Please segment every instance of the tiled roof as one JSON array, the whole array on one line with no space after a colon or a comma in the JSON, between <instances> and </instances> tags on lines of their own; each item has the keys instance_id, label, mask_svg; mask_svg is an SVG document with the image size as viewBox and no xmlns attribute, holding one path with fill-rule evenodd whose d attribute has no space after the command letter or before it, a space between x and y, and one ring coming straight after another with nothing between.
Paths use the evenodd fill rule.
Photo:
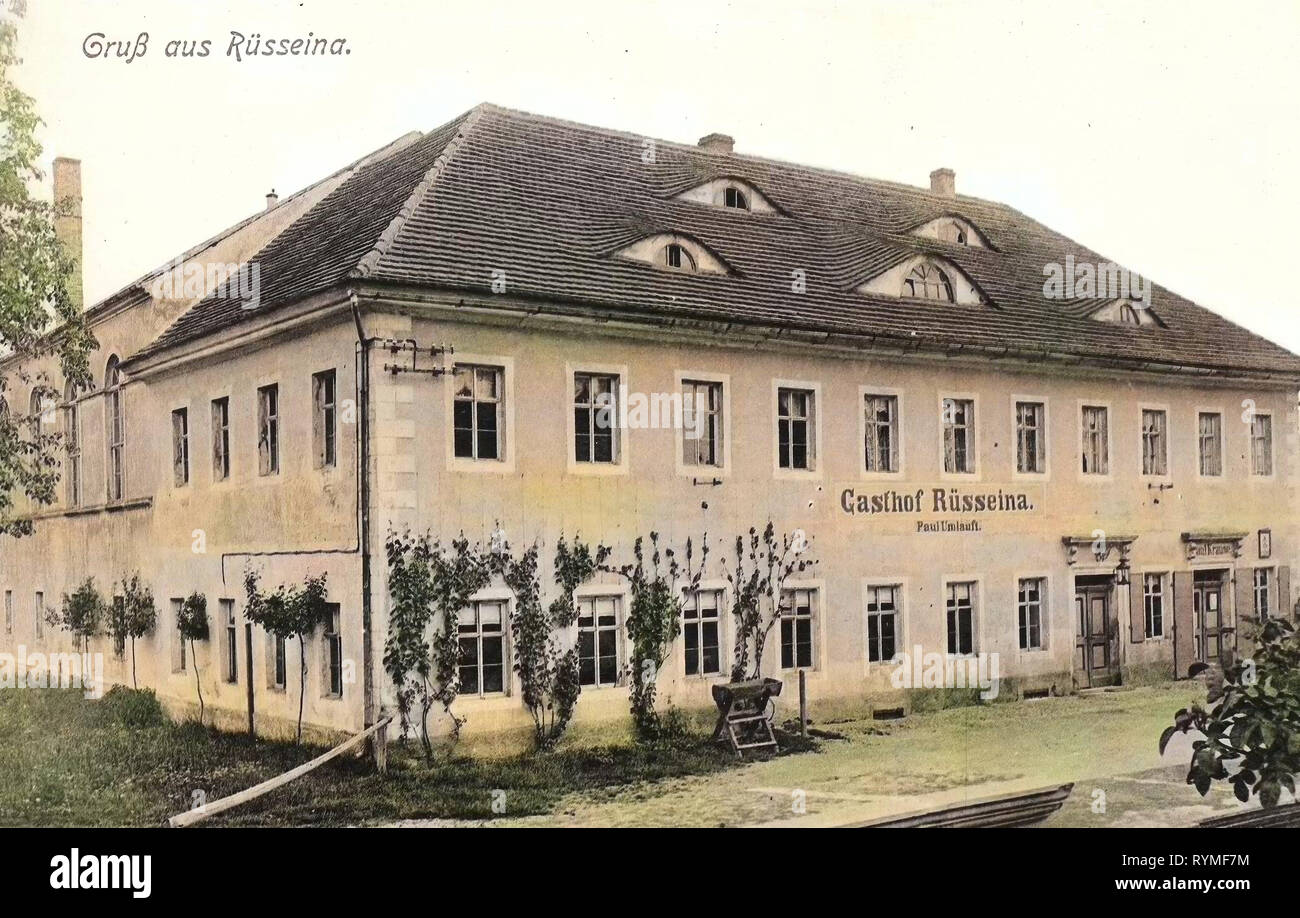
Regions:
<instances>
[{"instance_id":1,"label":"tiled roof","mask_svg":"<svg viewBox=\"0 0 1300 918\"><path fill-rule=\"evenodd\" d=\"M1155 287L1152 307L1161 324L1140 328L1100 322L1086 316L1104 301L1048 300L1043 295L1044 265L1066 261L1101 263L1107 260L1005 205L795 165L665 142L655 143L653 162L644 162L645 138L482 105L404 149L361 170L260 252L263 306L254 315L355 278L490 297L493 271L505 271L510 296L644 316L695 318L901 341L907 346L990 350L1203 370L1226 374L1272 374L1300 378L1300 358L1166 289ZM945 257L965 272L990 302L979 306L920 302L858 293L853 287L913 255L927 252ZM666 232L689 235L719 255L733 271L727 276L672 273L617 257L618 250L647 235ZM674 198L686 189L727 175L757 187L781 212L775 214L724 210ZM177 321L149 350L164 348L241 321L249 315L230 300L206 299ZM946 213L962 216L984 233L992 248L967 247L909 234L912 229ZM792 271L803 270L807 292L792 293Z\"/></svg>"}]
</instances>

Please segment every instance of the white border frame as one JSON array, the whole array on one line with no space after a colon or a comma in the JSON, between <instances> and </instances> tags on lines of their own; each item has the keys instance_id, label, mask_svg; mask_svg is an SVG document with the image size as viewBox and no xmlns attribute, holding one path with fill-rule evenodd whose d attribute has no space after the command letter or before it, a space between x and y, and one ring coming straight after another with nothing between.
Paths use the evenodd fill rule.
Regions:
<instances>
[{"instance_id":1,"label":"white border frame","mask_svg":"<svg viewBox=\"0 0 1300 918\"><path fill-rule=\"evenodd\" d=\"M691 478L726 478L732 473L731 400L731 378L729 374L710 371L678 370L674 374L675 393L682 399L683 413L685 406L683 388L686 380L709 383L719 383L722 388L722 403L721 408L722 464L718 466L687 465L683 460L685 445L685 426L677 425L674 432L675 450L674 460L676 475Z\"/></svg>"},{"instance_id":2,"label":"white border frame","mask_svg":"<svg viewBox=\"0 0 1300 918\"><path fill-rule=\"evenodd\" d=\"M778 679L795 674L802 669L809 673L823 673L826 669L825 653L826 637L827 600L825 579L819 578L796 579L792 577L786 580L782 587L784 591L803 590L811 590L817 594L812 633L813 634L812 665L808 667L797 667L785 668L781 666L781 650L780 615L773 629L773 634L765 648L765 653L775 651L770 664Z\"/></svg>"},{"instance_id":3,"label":"white border frame","mask_svg":"<svg viewBox=\"0 0 1300 918\"><path fill-rule=\"evenodd\" d=\"M698 683L726 682L730 678L732 655L728 652L732 647L730 631L728 627L730 617L730 584L724 579L702 579L695 588L695 592L717 592L721 595L718 618L719 674L687 674L685 668L685 640L680 640L681 650L674 655L679 666L680 685L687 686ZM683 596L689 596L688 588L682 587ZM684 616L681 623L684 634L685 622Z\"/></svg>"},{"instance_id":4,"label":"white border frame","mask_svg":"<svg viewBox=\"0 0 1300 918\"><path fill-rule=\"evenodd\" d=\"M616 420L620 421L627 410L623 393L632 394L629 370L627 364L613 364L578 362L565 362L565 389L563 393L566 433L566 473L573 475L598 476L625 475L629 474L630 456L630 429L617 426L617 460L612 463L578 462L575 457L575 433L573 403L573 395L576 373L614 375L619 379L615 405Z\"/></svg>"},{"instance_id":5,"label":"white border frame","mask_svg":"<svg viewBox=\"0 0 1300 918\"><path fill-rule=\"evenodd\" d=\"M1032 659L1044 654L1050 654L1055 648L1051 637L1053 620L1054 605L1052 601L1054 582L1051 572L1045 569L1034 570L1013 570L1012 575L1012 586L1014 593L1012 604L1013 619L1011 623L1015 634L1017 660ZM1040 598L1040 646L1036 648L1021 648L1019 644L1019 582L1028 579L1038 579L1044 581Z\"/></svg>"},{"instance_id":6,"label":"white border frame","mask_svg":"<svg viewBox=\"0 0 1300 918\"><path fill-rule=\"evenodd\" d=\"M444 394L445 459L447 472L511 474L515 471L516 444L515 439L515 362L513 357L456 352L448 375L450 379L443 388ZM456 366L500 367L502 374L502 419L505 454L498 460L455 457L454 403L455 399L454 373ZM569 423L572 427L572 409L570 405Z\"/></svg>"},{"instance_id":7,"label":"white border frame","mask_svg":"<svg viewBox=\"0 0 1300 918\"><path fill-rule=\"evenodd\" d=\"M911 651L910 602L909 577L870 576L861 578L859 601L859 627L863 650L862 655L864 673L869 676L875 676L900 665L905 654L910 660ZM867 599L869 588L882 586L894 586L898 589L900 606L896 613L900 620L896 635L896 645L893 659L874 663L869 660Z\"/></svg>"},{"instance_id":8,"label":"white border frame","mask_svg":"<svg viewBox=\"0 0 1300 918\"><path fill-rule=\"evenodd\" d=\"M825 408L821 382L773 378L771 382L771 398L769 422L771 426L771 463L774 478L780 480L809 481L822 481L825 477L825 460L823 448L823 433ZM813 435L812 440L813 464L811 469L785 469L780 467L779 424L779 392L782 388L807 390L813 392Z\"/></svg>"},{"instance_id":9,"label":"white border frame","mask_svg":"<svg viewBox=\"0 0 1300 918\"><path fill-rule=\"evenodd\" d=\"M941 574L939 602L942 616L940 633L944 646L943 656L952 659L976 659L985 650L985 609L987 598L984 575L972 572ZM959 654L949 653L947 649L947 625L946 616L947 588L950 583L975 583L974 623L972 630L974 646L970 654Z\"/></svg>"},{"instance_id":10,"label":"white border frame","mask_svg":"<svg viewBox=\"0 0 1300 918\"><path fill-rule=\"evenodd\" d=\"M1112 483L1114 479L1114 471L1116 464L1116 457L1114 449L1114 423L1116 415L1111 402L1097 399L1077 398L1076 425L1077 435L1075 439L1079 461L1076 467L1076 476L1081 483ZM1083 437L1085 430L1083 422L1083 412L1084 408L1100 408L1105 411L1106 427L1106 471L1102 473L1086 473L1083 469L1084 446Z\"/></svg>"},{"instance_id":11,"label":"white border frame","mask_svg":"<svg viewBox=\"0 0 1300 918\"><path fill-rule=\"evenodd\" d=\"M1139 480L1159 484L1171 484L1173 476L1172 435L1172 424L1173 412L1167 403L1139 402L1137 406L1137 438L1138 444L1136 468ZM1164 413L1164 457L1166 470L1164 474L1148 474L1143 471L1143 433L1142 428L1143 414L1147 411L1159 411ZM1199 450L1197 459L1199 468Z\"/></svg>"},{"instance_id":12,"label":"white border frame","mask_svg":"<svg viewBox=\"0 0 1300 918\"><path fill-rule=\"evenodd\" d=\"M982 482L983 466L981 453L982 439L981 435L982 411L978 394L974 392L947 391L939 390L936 403L938 424L937 449L939 478L943 481L952 482ZM969 472L950 472L945 469L944 458L944 403L946 399L971 401L974 418L971 427L973 443L968 451L974 457L974 469Z\"/></svg>"},{"instance_id":13,"label":"white border frame","mask_svg":"<svg viewBox=\"0 0 1300 918\"><path fill-rule=\"evenodd\" d=\"M904 390L898 387L868 384L858 386L856 409L858 418L857 460L858 478L863 481L891 481L902 480L905 476L906 463L904 427L905 395ZM896 425L895 436L897 444L897 468L893 471L870 471L866 470L865 441L866 428L865 405L865 398L870 395L891 396L896 399Z\"/></svg>"},{"instance_id":14,"label":"white border frame","mask_svg":"<svg viewBox=\"0 0 1300 918\"><path fill-rule=\"evenodd\" d=\"M1196 481L1209 484L1217 484L1225 482L1228 477L1226 450L1226 441L1227 437L1225 426L1227 412L1220 406L1195 405L1192 411L1194 423L1193 428L1195 462L1194 471ZM1202 414L1217 414L1220 419L1219 444L1220 474L1216 476L1202 474L1199 438L1199 419Z\"/></svg>"},{"instance_id":15,"label":"white border frame","mask_svg":"<svg viewBox=\"0 0 1300 918\"><path fill-rule=\"evenodd\" d=\"M1246 444L1247 480L1256 483L1270 483L1276 478L1277 464L1277 458L1275 445L1277 428L1276 419L1276 413L1271 409L1266 410L1254 409L1252 413L1252 422L1243 424L1246 430ZM1254 471L1253 464L1253 420L1254 416L1266 416L1270 418L1269 449L1269 466L1271 470L1268 474L1259 474Z\"/></svg>"},{"instance_id":16,"label":"white border frame","mask_svg":"<svg viewBox=\"0 0 1300 918\"><path fill-rule=\"evenodd\" d=\"M1012 448L1011 465L1011 476L1013 481L1049 481L1051 477L1052 462L1051 449L1051 421L1052 415L1049 396L1012 393L1009 398L1011 441ZM1044 470L1040 472L1019 472L1018 467L1018 453L1019 447L1017 409L1018 403L1034 403L1041 404L1043 408L1043 420L1042 429Z\"/></svg>"}]
</instances>

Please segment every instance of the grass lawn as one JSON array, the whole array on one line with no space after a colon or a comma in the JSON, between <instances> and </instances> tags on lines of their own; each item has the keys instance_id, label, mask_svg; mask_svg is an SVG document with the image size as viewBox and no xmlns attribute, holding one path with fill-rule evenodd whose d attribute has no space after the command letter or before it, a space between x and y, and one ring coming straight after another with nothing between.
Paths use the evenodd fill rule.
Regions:
<instances>
[{"instance_id":1,"label":"grass lawn","mask_svg":"<svg viewBox=\"0 0 1300 918\"><path fill-rule=\"evenodd\" d=\"M1223 802L1205 800L1180 782L1188 756L1176 748L1162 761L1155 744L1174 711L1204 694L1197 683L1179 683L1101 695L948 709L888 722L852 721L816 725L842 735L796 753L738 765L730 752L698 735L655 747L571 740L549 754L496 758L442 758L428 768L412 748L390 745L390 774L380 778L364 760L342 758L258 800L209 821L215 825L339 825L412 821L416 825L491 819L500 824L707 826L765 823L831 824L870 819L998 793L1075 781L1075 793L1052 825L1156 824L1169 821L1142 813L1187 807L1188 818L1206 815ZM0 825L159 825L189 805L196 790L215 800L289 769L323 751L218 732L130 711L120 700L86 701L76 691L0 690ZM1096 788L1106 791L1109 815L1094 814L1088 805ZM495 790L505 791L505 813L492 813Z\"/></svg>"},{"instance_id":2,"label":"grass lawn","mask_svg":"<svg viewBox=\"0 0 1300 918\"><path fill-rule=\"evenodd\" d=\"M0 690L0 825L157 826L176 813L189 808L196 790L214 800L274 776L324 752L322 748L257 740L166 720L148 706L126 705L111 696L100 702L87 701L76 690ZM419 745L390 744L389 776L374 774L367 761L342 757L259 799L208 821L212 825L342 825L410 819L492 819L493 791L504 790L505 811L512 817L549 813L567 794L650 785L665 778L712 773L736 766L733 755L697 736L657 746L630 745L576 747L547 754L488 759L441 758L430 768L416 754Z\"/></svg>"}]
</instances>

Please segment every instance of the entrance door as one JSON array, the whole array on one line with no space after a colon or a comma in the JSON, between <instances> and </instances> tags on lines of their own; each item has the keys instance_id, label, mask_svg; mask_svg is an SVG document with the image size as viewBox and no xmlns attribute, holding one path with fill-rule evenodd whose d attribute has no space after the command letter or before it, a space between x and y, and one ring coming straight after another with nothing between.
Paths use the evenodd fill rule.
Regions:
<instances>
[{"instance_id":1,"label":"entrance door","mask_svg":"<svg viewBox=\"0 0 1300 918\"><path fill-rule=\"evenodd\" d=\"M1112 599L1112 578L1106 577L1081 577L1076 579L1076 668L1086 688L1116 684L1118 680L1118 664L1112 639L1115 629Z\"/></svg>"},{"instance_id":2,"label":"entrance door","mask_svg":"<svg viewBox=\"0 0 1300 918\"><path fill-rule=\"evenodd\" d=\"M1193 588L1193 614L1197 660L1204 663L1220 663L1224 642L1229 636L1224 624L1223 599L1223 577L1221 571L1198 571L1194 573Z\"/></svg>"}]
</instances>

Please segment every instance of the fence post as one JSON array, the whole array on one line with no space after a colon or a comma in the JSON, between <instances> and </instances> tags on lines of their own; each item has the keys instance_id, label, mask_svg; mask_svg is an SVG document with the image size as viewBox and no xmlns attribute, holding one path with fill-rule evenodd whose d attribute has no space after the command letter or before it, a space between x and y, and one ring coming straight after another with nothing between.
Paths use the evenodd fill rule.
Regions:
<instances>
[{"instance_id":1,"label":"fence post","mask_svg":"<svg viewBox=\"0 0 1300 918\"><path fill-rule=\"evenodd\" d=\"M806 683L806 674L804 670L800 669L798 674L799 678L800 731L802 736L806 738L808 721L807 710Z\"/></svg>"}]
</instances>

